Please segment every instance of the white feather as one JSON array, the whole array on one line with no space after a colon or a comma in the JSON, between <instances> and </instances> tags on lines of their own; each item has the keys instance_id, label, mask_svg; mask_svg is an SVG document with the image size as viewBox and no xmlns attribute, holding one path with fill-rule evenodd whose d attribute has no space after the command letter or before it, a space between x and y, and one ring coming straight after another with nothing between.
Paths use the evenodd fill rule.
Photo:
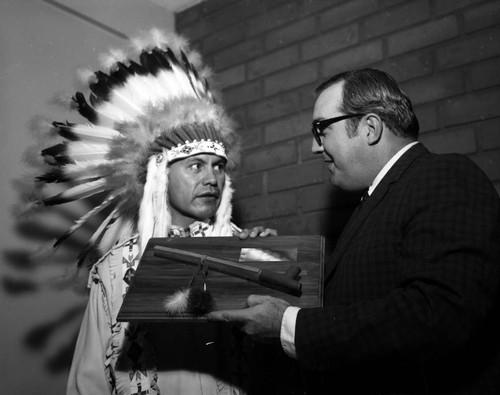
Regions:
<instances>
[{"instance_id":1,"label":"white feather","mask_svg":"<svg viewBox=\"0 0 500 395\"><path fill-rule=\"evenodd\" d=\"M123 216L119 216L121 217L116 217L116 220L108 226L99 243L99 250L104 253L110 250L117 241L122 240L128 237L135 232L132 222L128 219L123 218Z\"/></svg>"},{"instance_id":2,"label":"white feather","mask_svg":"<svg viewBox=\"0 0 500 395\"><path fill-rule=\"evenodd\" d=\"M176 67L174 67L174 71L161 71L158 75L158 81L160 90L163 94L162 100L173 98L188 96L196 96L191 85L189 79L185 73L181 71ZM164 94L168 91L168 96Z\"/></svg>"},{"instance_id":3,"label":"white feather","mask_svg":"<svg viewBox=\"0 0 500 395\"><path fill-rule=\"evenodd\" d=\"M136 118L136 114L127 113L122 107L118 106L113 102L104 102L104 103L95 108L95 110L99 115L99 123L104 126L112 127L118 123L127 122L133 122Z\"/></svg>"},{"instance_id":4,"label":"white feather","mask_svg":"<svg viewBox=\"0 0 500 395\"><path fill-rule=\"evenodd\" d=\"M162 98L166 96L166 92L161 90L158 85L156 77L152 76L140 76L136 75L127 79L127 85L114 89L110 97L110 101L104 102L95 108L98 113L117 122L132 121L136 119L138 115L144 115L144 109L157 103Z\"/></svg>"},{"instance_id":5,"label":"white feather","mask_svg":"<svg viewBox=\"0 0 500 395\"><path fill-rule=\"evenodd\" d=\"M172 65L172 69L176 79L177 83L176 85L183 91L194 93L191 84L189 80L189 78L184 70L174 65Z\"/></svg>"},{"instance_id":6,"label":"white feather","mask_svg":"<svg viewBox=\"0 0 500 395\"><path fill-rule=\"evenodd\" d=\"M117 122L131 121L140 115L144 115L147 108L152 107L157 107L168 101L181 97L189 96L196 97L196 94L187 75L184 70L173 65L173 70L162 70L156 76L150 75L137 75L130 77L127 81L126 85L113 89L110 97L110 101L104 103L95 108L98 113ZM199 89L204 90L201 86Z\"/></svg>"},{"instance_id":7,"label":"white feather","mask_svg":"<svg viewBox=\"0 0 500 395\"><path fill-rule=\"evenodd\" d=\"M115 106L121 108L123 112L128 115L132 115L136 116L145 114L140 104L136 104L138 98L128 97L127 93L123 87L118 89L114 89L112 95L111 101L113 102Z\"/></svg>"},{"instance_id":8,"label":"white feather","mask_svg":"<svg viewBox=\"0 0 500 395\"><path fill-rule=\"evenodd\" d=\"M122 160L111 160L101 159L97 160L81 161L65 165L63 168L64 174L72 179L77 180L87 177L90 175L97 176L98 174L94 173L99 166L106 165L112 165L116 163L122 162Z\"/></svg>"},{"instance_id":9,"label":"white feather","mask_svg":"<svg viewBox=\"0 0 500 395\"><path fill-rule=\"evenodd\" d=\"M118 207L116 207L106 218L101 224L98 228L93 234L87 243L86 249L93 247L101 237L106 230L107 230L108 226L112 220L118 218Z\"/></svg>"},{"instance_id":10,"label":"white feather","mask_svg":"<svg viewBox=\"0 0 500 395\"><path fill-rule=\"evenodd\" d=\"M118 193L113 193L108 196L102 203L92 209L84 215L77 219L67 232L60 238L58 239L57 244L68 237L72 234L84 224L88 219L108 206L116 197Z\"/></svg>"},{"instance_id":11,"label":"white feather","mask_svg":"<svg viewBox=\"0 0 500 395\"><path fill-rule=\"evenodd\" d=\"M169 170L167 160L166 150L163 150L162 157L164 163L158 164L159 170L156 175L155 183L156 187L153 197L154 228L153 233L153 237L167 237L171 223L171 218L167 203L168 197L168 176Z\"/></svg>"},{"instance_id":12,"label":"white feather","mask_svg":"<svg viewBox=\"0 0 500 395\"><path fill-rule=\"evenodd\" d=\"M64 201L71 201L88 197L100 192L106 190L107 179L103 178L97 180L89 182L69 188L62 192L46 199L44 199L44 203L49 204L57 203L59 200Z\"/></svg>"},{"instance_id":13,"label":"white feather","mask_svg":"<svg viewBox=\"0 0 500 395\"><path fill-rule=\"evenodd\" d=\"M190 288L185 289L179 290L173 294L166 297L163 304L165 311L169 314L179 314L187 311L188 303L189 298Z\"/></svg>"},{"instance_id":14,"label":"white feather","mask_svg":"<svg viewBox=\"0 0 500 395\"><path fill-rule=\"evenodd\" d=\"M106 127L90 124L79 124L71 127L71 131L79 137L79 138L87 140L110 140L120 136L119 132L113 129Z\"/></svg>"},{"instance_id":15,"label":"white feather","mask_svg":"<svg viewBox=\"0 0 500 395\"><path fill-rule=\"evenodd\" d=\"M109 145L105 144L93 143L78 141L72 142L67 142L67 153L70 158L77 162L80 161L85 161L102 159L106 156L110 149Z\"/></svg>"},{"instance_id":16,"label":"white feather","mask_svg":"<svg viewBox=\"0 0 500 395\"><path fill-rule=\"evenodd\" d=\"M233 236L233 230L231 224L231 220L232 206L231 202L233 191L230 177L226 174L225 184L223 189L221 198L221 202L217 211L214 225L210 236Z\"/></svg>"},{"instance_id":17,"label":"white feather","mask_svg":"<svg viewBox=\"0 0 500 395\"><path fill-rule=\"evenodd\" d=\"M139 213L138 232L140 236L140 248L144 249L147 243L151 237L163 237L167 235L171 220L167 202L168 177L167 160L166 151L161 154L153 156L149 159L148 164L146 182L144 188L143 197L140 206Z\"/></svg>"}]
</instances>

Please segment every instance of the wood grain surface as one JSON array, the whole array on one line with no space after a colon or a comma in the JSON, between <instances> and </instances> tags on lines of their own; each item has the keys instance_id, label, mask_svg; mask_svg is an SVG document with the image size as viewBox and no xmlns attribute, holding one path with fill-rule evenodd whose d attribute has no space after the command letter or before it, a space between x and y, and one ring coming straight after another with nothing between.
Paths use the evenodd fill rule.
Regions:
<instances>
[{"instance_id":1,"label":"wood grain surface","mask_svg":"<svg viewBox=\"0 0 500 395\"><path fill-rule=\"evenodd\" d=\"M165 259L154 256L154 246L166 246L239 263L241 248L254 248L268 250L297 248L297 261L292 261L244 262L245 265L261 268L271 269L278 273L284 273L292 265L297 265L302 269L298 278L303 286L301 296L294 296L272 288L210 270L205 278L206 288L215 301L215 310L237 309L244 308L247 297L252 294L270 295L284 299L293 305L301 307L322 307L323 293L323 276L325 253L325 240L322 236L308 235L306 236L280 236L241 240L235 237L177 238L151 238L146 248L118 316L117 320L133 322L144 321L153 322L198 321L206 321L205 317L186 314L174 316L166 314L163 305L165 298L179 290L187 287L195 274L191 287L203 287L203 274L199 273L197 267L183 263L181 259Z\"/></svg>"}]
</instances>

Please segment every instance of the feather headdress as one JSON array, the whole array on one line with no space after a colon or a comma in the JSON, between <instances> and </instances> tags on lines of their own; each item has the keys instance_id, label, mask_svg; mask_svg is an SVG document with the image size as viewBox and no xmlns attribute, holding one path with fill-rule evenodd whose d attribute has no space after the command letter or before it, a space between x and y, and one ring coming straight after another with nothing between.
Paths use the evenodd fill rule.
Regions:
<instances>
[{"instance_id":1,"label":"feather headdress","mask_svg":"<svg viewBox=\"0 0 500 395\"><path fill-rule=\"evenodd\" d=\"M238 144L232 123L222 107L217 104L208 83L210 72L201 62L200 56L189 48L186 41L179 35L152 30L140 38L134 39L128 51L112 51L102 59L101 71L82 73L89 95L79 92L72 97L72 106L87 120L81 123L53 122L48 133L59 138L57 143L43 149L41 153L46 169L37 175L31 205L38 208L59 205L81 199L88 199L94 206L79 218L54 244L60 244L94 215L105 211L106 217L93 233L79 257L80 264L91 249L98 246L102 252L107 251L124 233L139 232L142 249L149 238L167 236L171 221L167 202L168 180L168 166L172 161L202 153L216 154L227 159L227 170L232 170L238 159ZM214 235L231 235L230 222L232 188L227 176L220 204L214 220ZM63 187L57 194L48 195L43 193L46 185L58 183Z\"/></svg>"}]
</instances>

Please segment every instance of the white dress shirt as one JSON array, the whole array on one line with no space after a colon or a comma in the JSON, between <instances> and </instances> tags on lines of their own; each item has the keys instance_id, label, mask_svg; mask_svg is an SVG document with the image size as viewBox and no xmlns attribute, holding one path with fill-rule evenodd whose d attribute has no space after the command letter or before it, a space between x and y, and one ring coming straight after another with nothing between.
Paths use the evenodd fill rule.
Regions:
<instances>
[{"instance_id":1,"label":"white dress shirt","mask_svg":"<svg viewBox=\"0 0 500 395\"><path fill-rule=\"evenodd\" d=\"M288 356L297 359L294 339L295 341L295 331L297 315L300 309L299 307L293 306L289 306L285 311L281 322L280 339L283 350ZM368 190L368 195L370 196L383 178L400 157L409 149L419 142L415 141L405 146L394 155L385 165L377 175Z\"/></svg>"}]
</instances>

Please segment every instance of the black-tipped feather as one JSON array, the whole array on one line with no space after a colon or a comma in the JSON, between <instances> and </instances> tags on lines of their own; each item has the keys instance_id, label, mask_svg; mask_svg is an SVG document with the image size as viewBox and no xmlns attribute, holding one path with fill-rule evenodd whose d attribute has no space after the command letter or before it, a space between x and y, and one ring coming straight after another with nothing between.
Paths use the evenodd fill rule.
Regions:
<instances>
[{"instance_id":1,"label":"black-tipped feather","mask_svg":"<svg viewBox=\"0 0 500 395\"><path fill-rule=\"evenodd\" d=\"M115 66L114 70L111 72L110 77L114 80L117 85L123 85L130 76L130 74L127 69L126 69L122 63L118 62Z\"/></svg>"},{"instance_id":2,"label":"black-tipped feather","mask_svg":"<svg viewBox=\"0 0 500 395\"><path fill-rule=\"evenodd\" d=\"M143 51L140 55L140 61L141 65L153 75L157 75L159 70L161 69L161 65L154 54Z\"/></svg>"},{"instance_id":3,"label":"black-tipped feather","mask_svg":"<svg viewBox=\"0 0 500 395\"><path fill-rule=\"evenodd\" d=\"M49 147L41 151L41 154L46 162L51 165L58 165L60 166L72 163L74 162L68 158L67 153L67 147L65 143L61 143L56 145Z\"/></svg>"},{"instance_id":4,"label":"black-tipped feather","mask_svg":"<svg viewBox=\"0 0 500 395\"><path fill-rule=\"evenodd\" d=\"M109 79L109 76L101 71L97 71L94 73L97 78L97 82L89 84L89 87L94 94L98 97L103 100L108 100L109 98L112 83Z\"/></svg>"},{"instance_id":5,"label":"black-tipped feather","mask_svg":"<svg viewBox=\"0 0 500 395\"><path fill-rule=\"evenodd\" d=\"M172 65L182 68L182 66L173 52L170 48L167 48L166 52L165 50L166 57Z\"/></svg>"},{"instance_id":6,"label":"black-tipped feather","mask_svg":"<svg viewBox=\"0 0 500 395\"><path fill-rule=\"evenodd\" d=\"M135 74L131 69L122 62L117 62L115 66L117 67L117 71L115 72L119 71L123 76L123 78L127 78Z\"/></svg>"},{"instance_id":7,"label":"black-tipped feather","mask_svg":"<svg viewBox=\"0 0 500 395\"><path fill-rule=\"evenodd\" d=\"M38 181L49 183L58 183L65 182L69 181L68 177L63 173L63 171L58 168L57 168L45 173L35 178L37 182Z\"/></svg>"},{"instance_id":8,"label":"black-tipped feather","mask_svg":"<svg viewBox=\"0 0 500 395\"><path fill-rule=\"evenodd\" d=\"M148 74L148 71L142 66L134 61L130 61L129 65L129 69L133 74L144 75Z\"/></svg>"},{"instance_id":9,"label":"black-tipped feather","mask_svg":"<svg viewBox=\"0 0 500 395\"><path fill-rule=\"evenodd\" d=\"M52 124L57 130L59 135L64 138L71 141L79 141L80 139L78 136L73 133L71 129L75 124L70 123L68 122L64 123L58 122L53 122Z\"/></svg>"},{"instance_id":10,"label":"black-tipped feather","mask_svg":"<svg viewBox=\"0 0 500 395\"><path fill-rule=\"evenodd\" d=\"M77 104L77 108L78 112L90 122L92 123L96 123L98 119L98 116L95 110L89 105L85 99L84 95L80 92L76 92L74 98L73 96L73 101ZM93 104L91 100L92 105L94 105L94 102Z\"/></svg>"},{"instance_id":11,"label":"black-tipped feather","mask_svg":"<svg viewBox=\"0 0 500 395\"><path fill-rule=\"evenodd\" d=\"M182 62L183 60L184 68L190 72L198 79L198 74L194 67L193 66L189 61L187 58L187 57L183 51L180 51Z\"/></svg>"},{"instance_id":12,"label":"black-tipped feather","mask_svg":"<svg viewBox=\"0 0 500 395\"><path fill-rule=\"evenodd\" d=\"M204 79L204 82L205 92L208 98L214 102L215 103L216 101L210 89L208 80L206 79Z\"/></svg>"},{"instance_id":13,"label":"black-tipped feather","mask_svg":"<svg viewBox=\"0 0 500 395\"><path fill-rule=\"evenodd\" d=\"M78 254L77 261L77 267L80 268L87 257L92 250L95 246L95 244L89 243L87 243L83 250Z\"/></svg>"},{"instance_id":14,"label":"black-tipped feather","mask_svg":"<svg viewBox=\"0 0 500 395\"><path fill-rule=\"evenodd\" d=\"M79 254L77 258L77 267L81 267L81 266L90 252L95 248L97 248L98 243L100 242L103 236L112 224L117 220L116 215L115 217L117 208L105 219L101 225L96 231L89 241L88 241L83 249Z\"/></svg>"},{"instance_id":15,"label":"black-tipped feather","mask_svg":"<svg viewBox=\"0 0 500 395\"><path fill-rule=\"evenodd\" d=\"M165 56L164 51L161 51L157 49L153 49L152 53L156 56L157 60L160 64L163 69L167 70L171 70L171 66L169 61L168 60Z\"/></svg>"},{"instance_id":16,"label":"black-tipped feather","mask_svg":"<svg viewBox=\"0 0 500 395\"><path fill-rule=\"evenodd\" d=\"M91 92L89 95L89 100L92 106L95 107L99 106L103 101L102 99L97 96L93 93ZM96 122L92 122L92 123L96 123L97 121Z\"/></svg>"},{"instance_id":17,"label":"black-tipped feather","mask_svg":"<svg viewBox=\"0 0 500 395\"><path fill-rule=\"evenodd\" d=\"M102 83L103 83L108 87L109 91L122 84L122 82L118 79L113 76L113 73L108 74L98 71L98 72L102 79Z\"/></svg>"},{"instance_id":18,"label":"black-tipped feather","mask_svg":"<svg viewBox=\"0 0 500 395\"><path fill-rule=\"evenodd\" d=\"M194 67L193 66L189 61L183 51L180 51L182 61L184 65L184 67L194 93L199 97L200 97L200 90L204 90L204 86L203 82L199 80L198 74Z\"/></svg>"},{"instance_id":19,"label":"black-tipped feather","mask_svg":"<svg viewBox=\"0 0 500 395\"><path fill-rule=\"evenodd\" d=\"M111 90L117 86L121 85L123 82L120 75L118 73L118 78L115 78L113 74L109 75L101 71L97 71L93 74L97 77L97 82L89 84L89 87L94 94L101 100L109 100Z\"/></svg>"},{"instance_id":20,"label":"black-tipped feather","mask_svg":"<svg viewBox=\"0 0 500 395\"><path fill-rule=\"evenodd\" d=\"M58 246L63 242L77 230L91 217L100 212L111 204L112 204L116 197L114 194L110 194L106 199L104 199L102 203L95 207L77 220L74 223L67 232L57 239L53 246L54 248Z\"/></svg>"},{"instance_id":21,"label":"black-tipped feather","mask_svg":"<svg viewBox=\"0 0 500 395\"><path fill-rule=\"evenodd\" d=\"M62 204L81 199L87 198L91 196L95 195L106 190L106 179L102 178L96 178L89 181L84 181L83 183L70 187L64 191L56 195L43 199L44 206L50 206Z\"/></svg>"}]
</instances>

